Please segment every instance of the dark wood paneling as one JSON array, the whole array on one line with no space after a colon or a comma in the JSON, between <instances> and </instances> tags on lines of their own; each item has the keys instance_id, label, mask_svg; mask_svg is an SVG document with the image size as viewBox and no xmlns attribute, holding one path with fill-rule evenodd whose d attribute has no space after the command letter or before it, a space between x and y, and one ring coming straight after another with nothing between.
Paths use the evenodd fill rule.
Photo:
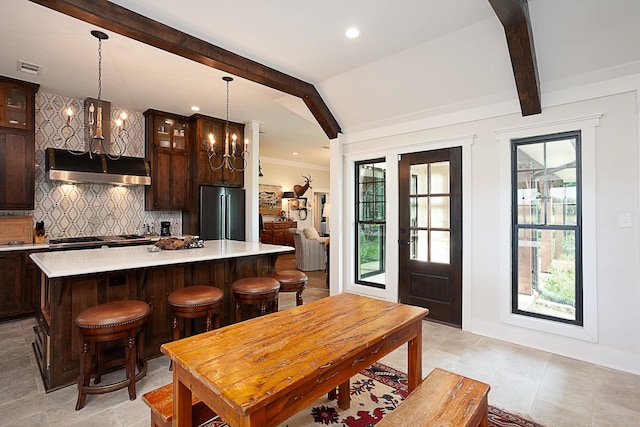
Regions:
<instances>
[{"instance_id":1,"label":"dark wood paneling","mask_svg":"<svg viewBox=\"0 0 640 427\"><path fill-rule=\"evenodd\" d=\"M488 0L504 27L517 89L523 116L541 113L541 104L540 89L534 45L530 22L527 0Z\"/></svg>"},{"instance_id":2,"label":"dark wood paneling","mask_svg":"<svg viewBox=\"0 0 640 427\"><path fill-rule=\"evenodd\" d=\"M233 316L233 299L231 284L239 278L270 275L274 270L278 254L267 254L238 258L208 261L120 272L102 273L58 279L45 280L44 298L36 315L39 325L36 334L36 355L47 390L63 387L76 381L79 371L80 339L75 323L76 316L83 310L94 305L121 299L138 299L150 305L152 311L145 328L145 357L161 356L160 345L173 339L172 320L168 302L169 294L179 288L194 285L212 285L224 291L224 312L221 319L222 326L231 323ZM122 356L122 352L114 352L114 357ZM18 264L12 259L6 264ZM115 343L106 347L112 348L119 344Z\"/></svg>"}]
</instances>

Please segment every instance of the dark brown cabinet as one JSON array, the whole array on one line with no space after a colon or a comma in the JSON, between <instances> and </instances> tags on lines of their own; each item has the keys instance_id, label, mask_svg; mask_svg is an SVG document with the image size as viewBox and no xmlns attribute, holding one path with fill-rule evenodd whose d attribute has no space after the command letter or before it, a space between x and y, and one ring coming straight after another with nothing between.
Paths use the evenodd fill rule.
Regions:
<instances>
[{"instance_id":1,"label":"dark brown cabinet","mask_svg":"<svg viewBox=\"0 0 640 427\"><path fill-rule=\"evenodd\" d=\"M35 133L34 129L35 115L35 95L40 85L0 76L0 210L34 210L35 174Z\"/></svg>"},{"instance_id":2,"label":"dark brown cabinet","mask_svg":"<svg viewBox=\"0 0 640 427\"><path fill-rule=\"evenodd\" d=\"M236 170L232 170L224 166L220 167L225 149L226 122L221 119L196 114L191 116L193 129L195 129L193 141L193 155L197 160L197 170L195 181L200 185L217 185L235 187L244 187L244 171L238 170L244 168L244 162L240 154L244 146L244 126L239 123L229 122L229 150L231 155L232 145L232 135L236 135L237 154L232 164ZM213 138L216 155L209 162L209 149L211 145L211 137ZM210 165L219 169L213 170Z\"/></svg>"},{"instance_id":3,"label":"dark brown cabinet","mask_svg":"<svg viewBox=\"0 0 640 427\"><path fill-rule=\"evenodd\" d=\"M192 130L190 155L193 160L191 169L190 204L188 211L183 213L183 232L187 234L199 234L199 218L198 214L199 204L199 185L216 185L230 187L244 187L244 171L238 170L232 170L224 166L218 168L222 162L225 144L226 122L223 120L198 114L190 116ZM229 122L229 136L235 133L238 153L233 163L235 168L240 169L244 168L244 162L240 154L244 146L244 125L237 123ZM213 147L216 152L216 156L209 160L209 151L212 138L214 142Z\"/></svg>"},{"instance_id":4,"label":"dark brown cabinet","mask_svg":"<svg viewBox=\"0 0 640 427\"><path fill-rule=\"evenodd\" d=\"M0 320L22 317L33 314L37 307L37 302L39 298L40 271L28 256L34 251L8 251L6 252L0 252Z\"/></svg>"},{"instance_id":5,"label":"dark brown cabinet","mask_svg":"<svg viewBox=\"0 0 640 427\"><path fill-rule=\"evenodd\" d=\"M290 246L294 246L293 234L288 232L289 228L297 228L297 222L293 221L279 221L275 222L264 222L264 229L260 234L260 239L261 243L281 245Z\"/></svg>"},{"instance_id":6,"label":"dark brown cabinet","mask_svg":"<svg viewBox=\"0 0 640 427\"><path fill-rule=\"evenodd\" d=\"M145 210L187 210L189 203L189 160L188 156L189 140L189 118L153 110L145 111L146 156L151 164L151 185L145 188Z\"/></svg>"},{"instance_id":7,"label":"dark brown cabinet","mask_svg":"<svg viewBox=\"0 0 640 427\"><path fill-rule=\"evenodd\" d=\"M21 298L24 270L23 252L0 252L0 318L10 318L19 315L21 311Z\"/></svg>"}]
</instances>

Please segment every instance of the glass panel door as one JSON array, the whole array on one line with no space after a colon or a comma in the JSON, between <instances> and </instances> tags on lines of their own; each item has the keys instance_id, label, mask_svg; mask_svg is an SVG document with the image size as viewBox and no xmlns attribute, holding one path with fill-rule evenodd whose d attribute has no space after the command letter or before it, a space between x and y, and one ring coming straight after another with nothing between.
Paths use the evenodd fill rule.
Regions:
<instances>
[{"instance_id":1,"label":"glass panel door","mask_svg":"<svg viewBox=\"0 0 640 427\"><path fill-rule=\"evenodd\" d=\"M448 161L411 165L410 170L411 185L409 194L411 206L410 230L411 236L410 246L411 260L442 263L449 263L450 233L450 196L449 192L450 166Z\"/></svg>"}]
</instances>

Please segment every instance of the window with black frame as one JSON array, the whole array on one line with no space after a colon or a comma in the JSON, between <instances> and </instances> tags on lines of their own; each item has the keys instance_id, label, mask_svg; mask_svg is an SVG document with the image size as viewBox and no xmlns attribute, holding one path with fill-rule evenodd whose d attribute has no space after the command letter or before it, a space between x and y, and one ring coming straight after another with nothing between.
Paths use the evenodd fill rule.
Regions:
<instances>
[{"instance_id":1,"label":"window with black frame","mask_svg":"<svg viewBox=\"0 0 640 427\"><path fill-rule=\"evenodd\" d=\"M384 159L379 159L356 162L356 226L356 283L381 288L385 288L385 253L384 249L386 232L386 164Z\"/></svg>"},{"instance_id":2,"label":"window with black frame","mask_svg":"<svg viewBox=\"0 0 640 427\"><path fill-rule=\"evenodd\" d=\"M512 140L512 312L518 314L578 325L583 325L582 288L581 225L581 146L580 131L571 132Z\"/></svg>"}]
</instances>

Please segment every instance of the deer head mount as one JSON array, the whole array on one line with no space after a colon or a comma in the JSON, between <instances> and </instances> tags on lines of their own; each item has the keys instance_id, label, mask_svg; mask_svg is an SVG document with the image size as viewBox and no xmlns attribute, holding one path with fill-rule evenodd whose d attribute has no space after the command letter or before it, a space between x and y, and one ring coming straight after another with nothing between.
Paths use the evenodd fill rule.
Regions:
<instances>
[{"instance_id":1,"label":"deer head mount","mask_svg":"<svg viewBox=\"0 0 640 427\"><path fill-rule=\"evenodd\" d=\"M310 188L311 188L310 184L312 181L311 176L304 176L303 174L304 181L305 179L305 184L301 186L302 185L294 185L293 189L294 193L297 198L302 197L309 187Z\"/></svg>"}]
</instances>

